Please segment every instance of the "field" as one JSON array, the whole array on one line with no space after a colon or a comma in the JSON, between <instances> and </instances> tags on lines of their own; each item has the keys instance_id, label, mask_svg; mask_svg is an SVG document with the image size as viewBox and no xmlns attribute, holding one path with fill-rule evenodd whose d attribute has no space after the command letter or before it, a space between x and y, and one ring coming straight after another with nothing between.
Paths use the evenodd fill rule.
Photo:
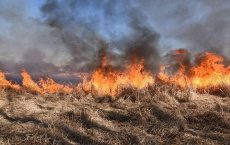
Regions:
<instances>
[{"instance_id":1,"label":"field","mask_svg":"<svg viewBox=\"0 0 230 145\"><path fill-rule=\"evenodd\" d=\"M0 144L20 144L25 145L34 144L38 145L49 144L100 144L104 145L108 144L112 145L117 144L125 145L132 144L193 144L230 144L230 98L227 89L219 91L216 95L211 95L207 92L197 93L193 90L181 90L173 86L165 85L156 85L143 90L127 89L117 98L107 97L99 97L84 93L85 92L69 95L35 95L27 93L17 93L11 90L5 90L0 93ZM222 93L226 95L218 95Z\"/></svg>"}]
</instances>

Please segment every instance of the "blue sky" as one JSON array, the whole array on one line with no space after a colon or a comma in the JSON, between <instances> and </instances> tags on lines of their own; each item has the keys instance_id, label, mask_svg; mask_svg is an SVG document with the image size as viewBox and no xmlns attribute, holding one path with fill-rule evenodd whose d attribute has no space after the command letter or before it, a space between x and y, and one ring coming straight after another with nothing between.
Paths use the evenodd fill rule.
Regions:
<instances>
[{"instance_id":1,"label":"blue sky","mask_svg":"<svg viewBox=\"0 0 230 145\"><path fill-rule=\"evenodd\" d=\"M44 2L44 0L28 0L27 3L27 9L28 7L27 12L28 16L31 17L40 18L41 16L40 8L41 6Z\"/></svg>"}]
</instances>

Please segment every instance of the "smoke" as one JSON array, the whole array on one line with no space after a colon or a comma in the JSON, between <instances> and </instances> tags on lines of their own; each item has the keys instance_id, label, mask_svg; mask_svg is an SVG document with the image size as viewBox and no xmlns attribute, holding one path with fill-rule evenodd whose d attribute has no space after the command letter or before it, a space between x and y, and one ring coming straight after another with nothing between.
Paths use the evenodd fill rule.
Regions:
<instances>
[{"instance_id":1,"label":"smoke","mask_svg":"<svg viewBox=\"0 0 230 145\"><path fill-rule=\"evenodd\" d=\"M154 31L145 26L141 26L139 24L141 23L137 22L138 23L134 22L132 27L134 32L133 31L133 36L126 39L124 43L125 43L125 58L137 57L139 60L144 58L146 66L147 67L152 70L156 70L159 62L160 58L157 47L158 47L158 41L160 37L160 35Z\"/></svg>"},{"instance_id":2,"label":"smoke","mask_svg":"<svg viewBox=\"0 0 230 145\"><path fill-rule=\"evenodd\" d=\"M68 53L64 48L64 46L58 38L52 36L53 31L47 25L43 24L37 20L29 17L26 12L27 8L26 5L28 1L24 0L20 1L20 3L15 3L15 1L4 1L0 0L0 23L1 27L0 40L0 52L1 70L17 73L24 67L30 71L37 71L37 73L46 71L48 69L43 69L48 67L58 69L54 67L56 67L64 64L70 60L67 58L71 56Z\"/></svg>"},{"instance_id":3,"label":"smoke","mask_svg":"<svg viewBox=\"0 0 230 145\"><path fill-rule=\"evenodd\" d=\"M79 0L73 1L66 1L58 0L60 1L49 0L43 5L41 9L44 14L47 24L51 27L55 28L58 34L57 36L61 38L67 49L71 52L72 56L72 63L81 64L84 66L94 66L98 65L96 58L99 56L95 55L102 49L107 49L106 51L113 59L124 60L130 59L130 55L135 55L139 59L145 58L146 66L150 68L155 68L159 60L159 56L157 48L158 46L159 34L157 33L144 22L146 16L135 6L133 6L135 2L127 1L128 6L124 6L124 2L119 0L113 1L85 1L83 2ZM124 19L126 17L125 24L128 29L126 30L127 34L121 37L119 36L117 37L115 33L111 33L116 30L112 27L106 32L108 36L107 38L100 35L100 25L109 25L113 26L112 22L113 23L117 23L114 21L121 21L117 18ZM82 10L81 8L93 8L99 8L94 10L95 12L99 11L103 14L103 18L95 16L99 23L95 22L90 15L84 14L78 10ZM81 17L88 17L84 19L86 21L81 21ZM119 52L114 54L115 49ZM121 9L122 5L126 9ZM122 17L118 16L123 13ZM115 60L111 60L116 64ZM96 28L91 26L96 25ZM107 30L106 26L104 29Z\"/></svg>"},{"instance_id":4,"label":"smoke","mask_svg":"<svg viewBox=\"0 0 230 145\"><path fill-rule=\"evenodd\" d=\"M230 19L228 18L230 14L230 1L226 0L214 1L216 0L205 0L203 1L196 1L191 3L189 8L187 4L182 4L182 8L178 8L178 10L181 10L180 13L175 13L174 17L179 19L183 23L178 22L179 25L173 30L168 34L175 39L184 43L187 48L198 51L210 51L218 53L230 58L230 40L229 42L230 36ZM188 8L184 10L182 9L187 7ZM197 15L195 18L195 14ZM200 12L197 14L195 13Z\"/></svg>"},{"instance_id":5,"label":"smoke","mask_svg":"<svg viewBox=\"0 0 230 145\"><path fill-rule=\"evenodd\" d=\"M72 57L71 61L72 67L76 67L79 70L84 71L96 66L98 61L97 62L97 57L96 55L98 51L103 45L103 43L105 43L95 31L91 30L91 28L85 24L81 23L81 21L77 20L77 16L74 16L76 12L79 9L81 1L61 1L49 0L51 1L47 1L41 8L41 12L42 11L46 20L46 22L50 27L55 28L55 33L56 37L60 38L65 46L65 47L70 53Z\"/></svg>"},{"instance_id":6,"label":"smoke","mask_svg":"<svg viewBox=\"0 0 230 145\"><path fill-rule=\"evenodd\" d=\"M155 70L160 61L161 56L173 49L180 48L187 48L193 51L213 51L221 54L229 58L230 54L230 19L228 18L230 14L230 2L227 0L221 0L217 1L213 0L179 0L172 2L165 0L86 0L45 0L39 7L40 13L38 17L30 17L31 10L28 10L28 0L24 0L17 2L10 0L5 1L0 0L0 25L1 29L0 38L0 53L1 69L3 69L16 72L18 68L25 67L31 71L38 71L45 70L45 72L56 71L54 72L77 71L90 71L99 65L99 54L100 50L105 49L114 65L121 66L134 55L139 59L145 58L146 67ZM48 69L49 67L54 69Z\"/></svg>"}]
</instances>

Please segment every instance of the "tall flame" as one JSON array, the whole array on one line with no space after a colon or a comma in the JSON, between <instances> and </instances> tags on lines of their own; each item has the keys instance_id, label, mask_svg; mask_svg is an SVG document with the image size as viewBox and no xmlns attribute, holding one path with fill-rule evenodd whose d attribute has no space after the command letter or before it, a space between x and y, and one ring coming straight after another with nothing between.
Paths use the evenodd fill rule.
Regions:
<instances>
[{"instance_id":1,"label":"tall flame","mask_svg":"<svg viewBox=\"0 0 230 145\"><path fill-rule=\"evenodd\" d=\"M39 87L37 83L36 84L30 75L26 70L22 70L21 75L23 79L22 81L22 85L27 91L35 93L42 93L42 91L40 87Z\"/></svg>"},{"instance_id":2,"label":"tall flame","mask_svg":"<svg viewBox=\"0 0 230 145\"><path fill-rule=\"evenodd\" d=\"M219 56L215 54L206 52L203 58L198 66L192 68L191 70L191 74L192 78L191 82L194 87L200 87L217 86L221 84L230 85L230 66L226 67L224 66L223 61L224 61L223 57Z\"/></svg>"},{"instance_id":3,"label":"tall flame","mask_svg":"<svg viewBox=\"0 0 230 145\"><path fill-rule=\"evenodd\" d=\"M145 70L144 67L144 62L143 58L139 63L136 58L132 63L126 66L125 70L121 71L122 70L116 70L107 64L107 58L104 56L101 61L102 61L100 66L92 73L92 79L86 82L83 82L83 88L87 88L87 89L95 94L104 96L108 95L115 96L119 94L122 90L124 88L129 87L133 87L138 89L142 89L154 83L154 79L151 73Z\"/></svg>"}]
</instances>

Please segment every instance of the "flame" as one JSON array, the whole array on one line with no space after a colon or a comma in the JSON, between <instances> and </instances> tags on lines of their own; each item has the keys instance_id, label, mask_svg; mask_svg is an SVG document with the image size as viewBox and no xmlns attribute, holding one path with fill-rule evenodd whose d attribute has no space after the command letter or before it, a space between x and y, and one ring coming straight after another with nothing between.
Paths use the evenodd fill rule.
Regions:
<instances>
[{"instance_id":1,"label":"flame","mask_svg":"<svg viewBox=\"0 0 230 145\"><path fill-rule=\"evenodd\" d=\"M23 78L22 85L27 91L42 94L50 94L59 93L66 94L70 94L73 90L72 88L66 85L59 84L55 82L55 81L50 78L44 79L40 79L38 84L33 81L32 78L29 73L25 70L24 69L21 73L21 75Z\"/></svg>"},{"instance_id":2,"label":"flame","mask_svg":"<svg viewBox=\"0 0 230 145\"><path fill-rule=\"evenodd\" d=\"M22 78L22 85L12 83L12 82L7 80L4 72L0 71L0 90L8 89L9 88L18 91L24 91L40 94L71 94L71 93L83 91L91 93L96 96L117 96L121 93L124 88L130 88L143 89L155 83L155 78L167 84L172 84L178 86L182 88L191 88L200 89L217 88L222 85L230 85L230 66L225 66L223 57L213 53L207 52L203 54L197 55L196 63L187 63L187 57L190 51L183 49L179 49L181 50L176 50L173 54L173 59L175 59L178 68L176 71L168 73L168 69L173 66L167 65L160 65L160 72L156 75L149 71L145 67L144 59L137 59L137 57L132 57L130 63L125 65L123 69L117 69L110 65L110 63L105 53L101 57L101 61L99 66L96 70L91 73L79 73L75 74L82 77L82 83L79 83L76 88L72 85L68 85L60 84L56 82L52 79L47 77L46 79L41 78L38 82L34 81L31 76L26 70L22 70L21 74Z\"/></svg>"},{"instance_id":3,"label":"flame","mask_svg":"<svg viewBox=\"0 0 230 145\"><path fill-rule=\"evenodd\" d=\"M184 49L178 49L173 52L177 55L182 54L188 54L190 52L188 50Z\"/></svg>"},{"instance_id":4,"label":"flame","mask_svg":"<svg viewBox=\"0 0 230 145\"><path fill-rule=\"evenodd\" d=\"M174 84L179 86L183 88L190 87L201 89L204 89L210 87L217 87L224 84L226 85L230 85L230 66L226 67L224 66L223 61L224 61L223 57L213 53L206 52L201 58L201 59L198 65L195 65L191 67L190 68L186 74L186 66L181 64L176 74L174 75L168 75L165 71L166 66L161 66L161 69L159 75L158 73L158 78L163 81L165 82Z\"/></svg>"},{"instance_id":5,"label":"flame","mask_svg":"<svg viewBox=\"0 0 230 145\"><path fill-rule=\"evenodd\" d=\"M20 86L18 84L14 84L11 82L7 80L6 81L5 73L1 71L0 72L0 89L4 89L3 90L8 88L18 91L20 90Z\"/></svg>"},{"instance_id":6,"label":"flame","mask_svg":"<svg viewBox=\"0 0 230 145\"><path fill-rule=\"evenodd\" d=\"M226 67L224 66L223 61L224 61L223 57L215 54L206 52L204 56L203 56L199 65L192 68L191 70L191 74L192 78L191 82L194 87L201 88L199 87L205 88L209 86L213 86L214 87L222 84L229 85L230 85L230 66Z\"/></svg>"},{"instance_id":7,"label":"flame","mask_svg":"<svg viewBox=\"0 0 230 145\"><path fill-rule=\"evenodd\" d=\"M22 85L25 89L26 90L30 92L37 93L43 94L41 93L43 93L41 88L39 87L37 83L35 83L30 75L26 70L22 70L21 75L23 79L22 81Z\"/></svg>"},{"instance_id":8,"label":"flame","mask_svg":"<svg viewBox=\"0 0 230 145\"><path fill-rule=\"evenodd\" d=\"M144 59L143 59L139 62L136 60L129 65L128 66L127 72L123 75L125 76L124 79L126 80L125 84L127 84L126 87L129 83L130 87L134 87L140 89L142 89L148 86L148 85L152 85L154 83L154 79L152 74L149 72L145 70L144 65Z\"/></svg>"},{"instance_id":9,"label":"flame","mask_svg":"<svg viewBox=\"0 0 230 145\"><path fill-rule=\"evenodd\" d=\"M106 96L106 95L115 96L119 95L120 92L121 94L122 89L128 87L133 87L138 89L142 89L154 83L154 79L152 75L152 74L145 70L144 69L144 62L143 58L139 63L136 58L132 63L126 66L125 70L116 70L110 66L108 65L106 56L102 56L101 63L99 67L92 73L92 76L91 80L87 81L85 80L87 79L83 79L83 84L81 84L85 90L90 91L95 95Z\"/></svg>"},{"instance_id":10,"label":"flame","mask_svg":"<svg viewBox=\"0 0 230 145\"><path fill-rule=\"evenodd\" d=\"M40 78L39 84L41 87L43 91L43 93L50 94L60 93L64 94L68 94L72 93L73 89L70 87L69 86L56 83L55 81L50 78L45 79L47 80L41 79Z\"/></svg>"}]
</instances>

